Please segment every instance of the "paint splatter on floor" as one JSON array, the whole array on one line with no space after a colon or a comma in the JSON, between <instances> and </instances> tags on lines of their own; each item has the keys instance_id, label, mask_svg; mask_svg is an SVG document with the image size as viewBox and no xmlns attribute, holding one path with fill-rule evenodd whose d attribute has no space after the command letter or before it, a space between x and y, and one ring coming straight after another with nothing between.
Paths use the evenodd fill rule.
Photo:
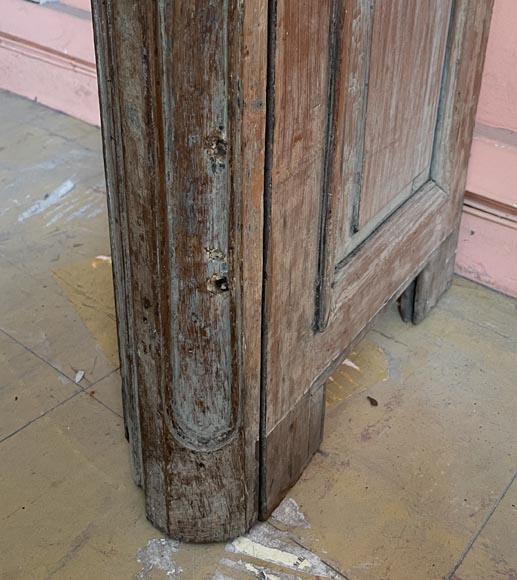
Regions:
<instances>
[{"instance_id":1,"label":"paint splatter on floor","mask_svg":"<svg viewBox=\"0 0 517 580\"><path fill-rule=\"evenodd\" d=\"M45 195L43 199L38 201L25 211L18 216L18 222L22 222L29 218L47 210L50 207L56 204L75 188L75 183L70 179L68 179L51 192Z\"/></svg>"},{"instance_id":2,"label":"paint splatter on floor","mask_svg":"<svg viewBox=\"0 0 517 580\"><path fill-rule=\"evenodd\" d=\"M304 548L299 544L290 540L288 533L277 530L266 523L254 526L249 533L230 542L225 548L227 552L247 556L293 570L326 578L339 578L339 575L314 553Z\"/></svg>"},{"instance_id":3,"label":"paint splatter on floor","mask_svg":"<svg viewBox=\"0 0 517 580\"><path fill-rule=\"evenodd\" d=\"M302 580L300 576L294 575L276 570L266 567L241 560L236 561L225 558L223 558L220 563L226 567L247 573L252 576L261 580ZM218 580L214 578L213 580Z\"/></svg>"},{"instance_id":4,"label":"paint splatter on floor","mask_svg":"<svg viewBox=\"0 0 517 580\"><path fill-rule=\"evenodd\" d=\"M345 359L343 363L341 364L350 367L358 371L360 371L360 367L359 367L349 359Z\"/></svg>"},{"instance_id":5,"label":"paint splatter on floor","mask_svg":"<svg viewBox=\"0 0 517 580\"><path fill-rule=\"evenodd\" d=\"M274 513L270 523L263 523L255 525L248 534L239 537L223 546L226 553L219 561L219 565L209 578L213 580L234 580L244 577L262 580L306 580L313 577L337 579L342 578L339 572L325 562L318 555L302 546L302 540L292 529L299 528L307 529L311 527L296 501L288 496L280 505ZM184 558L183 550L188 550L192 547L186 545L182 551L180 542L164 539L153 539L137 552L137 559L143 566L136 580L146 580L152 578L151 572L161 571L169 578L180 576L188 579L196 574L196 563L192 561L192 567L183 569L176 563ZM275 527L275 522L290 527L289 531L284 531Z\"/></svg>"}]
</instances>

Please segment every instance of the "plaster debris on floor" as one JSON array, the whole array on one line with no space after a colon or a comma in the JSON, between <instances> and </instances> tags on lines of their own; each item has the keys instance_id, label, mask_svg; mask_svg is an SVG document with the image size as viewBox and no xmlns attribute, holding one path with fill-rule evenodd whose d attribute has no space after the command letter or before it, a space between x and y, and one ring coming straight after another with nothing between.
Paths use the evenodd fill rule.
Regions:
<instances>
[{"instance_id":1,"label":"plaster debris on floor","mask_svg":"<svg viewBox=\"0 0 517 580\"><path fill-rule=\"evenodd\" d=\"M146 546L138 550L137 555L137 560L143 567L137 575L137 580L145 580L154 571L164 571L167 578L171 578L181 573L182 569L177 566L174 558L180 544L177 541L164 538L159 539L153 539L149 540Z\"/></svg>"},{"instance_id":2,"label":"plaster debris on floor","mask_svg":"<svg viewBox=\"0 0 517 580\"><path fill-rule=\"evenodd\" d=\"M293 528L311 528L299 506L293 498L286 497L272 513L272 519L280 523Z\"/></svg>"}]
</instances>

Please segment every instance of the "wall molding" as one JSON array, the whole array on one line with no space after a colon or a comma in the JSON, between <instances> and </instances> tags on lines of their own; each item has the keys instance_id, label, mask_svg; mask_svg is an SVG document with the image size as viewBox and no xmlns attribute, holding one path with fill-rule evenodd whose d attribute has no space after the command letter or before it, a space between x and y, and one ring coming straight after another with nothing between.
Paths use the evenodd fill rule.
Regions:
<instances>
[{"instance_id":1,"label":"wall molding","mask_svg":"<svg viewBox=\"0 0 517 580\"><path fill-rule=\"evenodd\" d=\"M0 31L0 48L14 52L26 58L32 59L79 74L85 75L96 80L96 64L75 57L71 55L64 54L47 47L39 45L28 40L16 37L4 32Z\"/></svg>"},{"instance_id":2,"label":"wall molding","mask_svg":"<svg viewBox=\"0 0 517 580\"><path fill-rule=\"evenodd\" d=\"M68 54L64 54L53 49L0 31L0 60L2 64L2 74L0 78L0 88L4 89L37 101L47 106L75 117L94 125L100 125L96 69L95 64Z\"/></svg>"},{"instance_id":3,"label":"wall molding","mask_svg":"<svg viewBox=\"0 0 517 580\"><path fill-rule=\"evenodd\" d=\"M515 206L468 191L466 191L464 201L464 212L472 214L482 218L488 220L517 229L517 205Z\"/></svg>"}]
</instances>

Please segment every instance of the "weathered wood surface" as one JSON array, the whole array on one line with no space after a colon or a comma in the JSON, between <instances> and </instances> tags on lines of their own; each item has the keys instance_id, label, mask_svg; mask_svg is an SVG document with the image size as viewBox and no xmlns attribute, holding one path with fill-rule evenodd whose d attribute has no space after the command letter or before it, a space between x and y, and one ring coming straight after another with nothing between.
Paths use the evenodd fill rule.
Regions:
<instances>
[{"instance_id":1,"label":"weathered wood surface","mask_svg":"<svg viewBox=\"0 0 517 580\"><path fill-rule=\"evenodd\" d=\"M298 478L314 454L320 446L323 435L323 427L325 400L325 390L324 385L319 385L314 389L305 394L288 413L284 419L275 426L267 436L264 458L264 487L260 515L261 519L266 519L278 505L279 500L285 496L289 489Z\"/></svg>"},{"instance_id":2,"label":"weathered wood surface","mask_svg":"<svg viewBox=\"0 0 517 580\"><path fill-rule=\"evenodd\" d=\"M352 231L360 231L380 214L384 217L428 180L430 167L448 26L452 0L393 0L389 2L380 2L375 10L370 51L370 68L366 100L363 163L356 221L352 226Z\"/></svg>"},{"instance_id":3,"label":"weathered wood surface","mask_svg":"<svg viewBox=\"0 0 517 580\"><path fill-rule=\"evenodd\" d=\"M471 2L464 0L436 4L436 11L431 19L426 1L411 2L415 12L391 18L389 12L402 10L400 2L334 2L320 7L325 18L313 20L310 46L305 41L309 30L303 16L310 8L302 3L299 16L290 18L289 3L278 0L277 39L271 209L267 264L267 346L265 350L267 415L264 448L275 447L275 434L284 432L284 422L293 433L299 430L296 424L308 421L304 398L318 389L333 368L342 358L353 341L390 299L397 297L422 270L432 254L456 228L460 211L491 11L492 1ZM403 78L416 81L406 88L396 78L408 115L396 121L396 131L407 131L405 147L419 143L416 151L409 152L409 166L401 173L419 181L420 188L370 232L364 220L358 234L367 229L367 237L359 240L359 245L342 243L354 228L339 229L338 216L345 216L347 225L354 217L352 187L343 183L361 183L363 176L358 173L360 154L366 135L361 135L371 123L371 141L376 121L387 127L386 111L391 110L391 89L377 90L378 108L385 113L369 118L372 111L356 95L368 80L372 69L383 78L389 78L390 71L381 71L373 60L365 63L389 41L398 46L398 34L414 43L412 33L400 30L402 23L423 33L422 46L405 61L433 74L433 83L418 85L419 71L399 71ZM370 208L389 205L392 192L398 192L399 152L388 143L393 167L387 158L381 164L385 170L368 178L378 191ZM267 515L280 498L274 496L294 482L300 473L296 469L284 470L284 481L268 464L264 488L273 495L262 498L263 515ZM294 134L303 119L307 130L288 151L281 143L283 132ZM301 470L311 449L300 436L298 449L289 449ZM288 89L299 86L300 78L311 88L313 100ZM379 135L378 154L384 159L383 136ZM430 285L420 285L419 299L424 299ZM440 95L436 93L438 76L442 78ZM320 53L320 64L314 63L314 52ZM295 57L285 56L300 45ZM330 15L344 26L333 26ZM314 133L328 135L324 143ZM363 203L361 187L358 208ZM347 127L346 137L338 128ZM340 74L347 82L336 82ZM370 218L378 209L365 213ZM424 134L417 133L423 122ZM435 29L431 39L428 27ZM376 22L382 9L383 19ZM348 136L350 143L341 143Z\"/></svg>"},{"instance_id":4,"label":"weathered wood surface","mask_svg":"<svg viewBox=\"0 0 517 580\"><path fill-rule=\"evenodd\" d=\"M415 293L416 279L415 279L407 287L399 298L398 302L399 312L401 317L403 321L407 323L412 322L414 306Z\"/></svg>"},{"instance_id":5,"label":"weathered wood surface","mask_svg":"<svg viewBox=\"0 0 517 580\"><path fill-rule=\"evenodd\" d=\"M262 271L263 191L267 9L266 1L208 3L204 2L93 0L105 153L126 422L132 451L135 480L144 487L148 518L159 528L175 538L194 541L224 540L244 532L256 518L258 489L260 330Z\"/></svg>"},{"instance_id":6,"label":"weathered wood surface","mask_svg":"<svg viewBox=\"0 0 517 580\"><path fill-rule=\"evenodd\" d=\"M126 425L130 442L135 480L144 487L148 518L172 537L196 541L222 540L244 532L258 516L267 516L298 477L319 445L323 432L324 380L377 313L415 279L412 319L425 314L447 285L460 212L492 0L416 0L385 2L366 0L252 0L241 2L93 0L101 101Z\"/></svg>"},{"instance_id":7,"label":"weathered wood surface","mask_svg":"<svg viewBox=\"0 0 517 580\"><path fill-rule=\"evenodd\" d=\"M453 279L458 237L458 228L449 235L433 253L423 269L415 279L404 292L400 298L400 313L404 322L421 323L438 302L441 297L451 286Z\"/></svg>"},{"instance_id":8,"label":"weathered wood surface","mask_svg":"<svg viewBox=\"0 0 517 580\"><path fill-rule=\"evenodd\" d=\"M450 0L427 2L402 0L377 4L368 0L355 0L346 3L334 2L336 25L329 30L335 46L328 63L332 74L328 105L330 122L327 127L328 147L325 156L324 181L322 195L322 226L320 246L316 325L321 329L328 323L330 291L336 265L345 260L388 216L429 179L430 168L451 5Z\"/></svg>"},{"instance_id":9,"label":"weathered wood surface","mask_svg":"<svg viewBox=\"0 0 517 580\"><path fill-rule=\"evenodd\" d=\"M416 279L415 286L412 320L413 324L418 324L424 320L431 310L438 302L441 296L448 290L452 283L454 272L455 259L458 239L457 231L453 231L449 236L433 253L425 267Z\"/></svg>"},{"instance_id":10,"label":"weathered wood surface","mask_svg":"<svg viewBox=\"0 0 517 580\"><path fill-rule=\"evenodd\" d=\"M455 11L452 24L456 32L452 37L447 66L448 73L444 79L441 121L437 128L435 139L435 154L432 167L433 180L452 193L450 200L451 233L434 251L423 268L401 296L401 315L404 321L420 324L452 283L468 162L476 109L481 83L482 64L478 64L475 70L469 69L465 62L458 60L465 54L479 54L478 59L482 62L485 54L489 23L493 2L488 2L486 6L481 3L470 7L471 13L467 13L465 9ZM466 98L462 91L473 98ZM454 60L456 54L461 56Z\"/></svg>"},{"instance_id":11,"label":"weathered wood surface","mask_svg":"<svg viewBox=\"0 0 517 580\"><path fill-rule=\"evenodd\" d=\"M362 169L367 98L366 94L369 76L374 4L369 0L357 0L348 4L346 10L343 2L333 2L333 22L329 31L332 39L329 60L330 75L328 90L328 100L327 137L320 211L320 243L318 249L318 275L316 293L315 327L321 331L328 322L331 293L330 283L334 275L336 257L328 254L340 245L340 240L349 240L352 222L356 222Z\"/></svg>"}]
</instances>

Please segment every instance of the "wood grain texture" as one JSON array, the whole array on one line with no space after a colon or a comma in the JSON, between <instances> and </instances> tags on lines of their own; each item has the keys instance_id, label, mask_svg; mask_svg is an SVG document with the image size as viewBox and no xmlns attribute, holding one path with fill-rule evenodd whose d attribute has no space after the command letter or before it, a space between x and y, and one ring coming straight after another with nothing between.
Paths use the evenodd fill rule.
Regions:
<instances>
[{"instance_id":1,"label":"wood grain texture","mask_svg":"<svg viewBox=\"0 0 517 580\"><path fill-rule=\"evenodd\" d=\"M331 107L323 198L326 206L322 212L318 289L316 300L316 326L323 329L328 322L331 287L336 267L376 229L388 216L429 179L437 113L451 5L451 1L430 3L417 0L382 3L365 0L338 3L337 11L340 22L336 29L336 46L334 98L328 102Z\"/></svg>"},{"instance_id":2,"label":"wood grain texture","mask_svg":"<svg viewBox=\"0 0 517 580\"><path fill-rule=\"evenodd\" d=\"M147 515L156 526L173 537L189 541L215 541L233 537L246 531L257 517L260 357L263 151L267 24L267 5L261 0L240 4L229 1L217 3L168 1L129 3L118 0L97 0L93 2L110 213L110 224L121 351L126 419L137 476L145 490Z\"/></svg>"},{"instance_id":3,"label":"wood grain texture","mask_svg":"<svg viewBox=\"0 0 517 580\"><path fill-rule=\"evenodd\" d=\"M350 130L343 133L342 139L346 153L345 164L348 170L335 169L336 174L342 173L342 182L334 184L336 192L343 191L345 195L333 195L335 223L327 225L335 230L334 255L333 260L336 266L356 247L361 243L406 199L429 179L434 133L451 5L451 1L430 3L417 0L409 2L368 2L356 0L345 13L350 21L350 31L343 39L353 38L352 45L341 43L341 50L349 64L340 85L348 86L344 116ZM343 163L342 159L336 158L334 163ZM334 130L341 131L340 123Z\"/></svg>"},{"instance_id":4,"label":"wood grain texture","mask_svg":"<svg viewBox=\"0 0 517 580\"><path fill-rule=\"evenodd\" d=\"M125 409L135 480L145 488L147 516L157 527L176 538L192 541L218 541L243 533L258 516L268 515L302 471L321 441L324 406L323 381L382 307L417 277L413 305L430 303L443 286L460 213L492 0L410 1L414 11L406 15L403 2L278 0L204 2L93 0ZM387 209L411 176L410 195L397 211ZM268 4L275 9L268 24Z\"/></svg>"},{"instance_id":5,"label":"wood grain texture","mask_svg":"<svg viewBox=\"0 0 517 580\"><path fill-rule=\"evenodd\" d=\"M415 290L416 282L414 279L405 290L399 298L398 306L400 315L404 323L408 323L412 321L414 306Z\"/></svg>"},{"instance_id":6,"label":"wood grain texture","mask_svg":"<svg viewBox=\"0 0 517 580\"><path fill-rule=\"evenodd\" d=\"M327 110L329 71L327 63L329 53L331 0L316 4L308 0L298 3L278 0L275 27L276 42L275 61L273 158L269 234L267 242L267 310L266 314L268 350L268 384L272 379L274 388L266 387L268 412L266 419L268 433L289 408L280 400L291 396L283 390L288 377L282 377L283 369L290 373L290 365L284 365L283 344L290 343L290 336L283 336L287 329L279 321L289 317L289 329L305 325L301 322L311 318L310 331L314 314L314 286L316 278L314 258L317 254L320 203ZM302 239L304 247L297 251L291 248L292 241ZM300 303L300 294L305 298Z\"/></svg>"},{"instance_id":7,"label":"wood grain texture","mask_svg":"<svg viewBox=\"0 0 517 580\"><path fill-rule=\"evenodd\" d=\"M325 384L320 384L314 390L307 393L276 426L267 436L265 444L266 453L264 459L265 480L264 500L260 506L259 516L260 520L266 520L293 484L297 481L313 455L319 449L323 436L323 424L325 408Z\"/></svg>"},{"instance_id":8,"label":"wood grain texture","mask_svg":"<svg viewBox=\"0 0 517 580\"><path fill-rule=\"evenodd\" d=\"M412 320L413 324L418 324L423 321L430 311L436 305L443 294L448 290L452 283L453 277L458 237L456 230L434 251L425 267L416 279L415 286Z\"/></svg>"},{"instance_id":9,"label":"wood grain texture","mask_svg":"<svg viewBox=\"0 0 517 580\"><path fill-rule=\"evenodd\" d=\"M333 10L334 24L331 29L333 49L329 57L330 76L329 85L327 135L327 146L324 161L324 170L320 219L320 236L316 301L315 328L322 330L328 323L331 286L337 258L335 249L349 239L351 226L358 208L364 143L364 128L370 60L370 52L374 4L369 0L357 0L345 3L340 0L335 0Z\"/></svg>"},{"instance_id":10,"label":"wood grain texture","mask_svg":"<svg viewBox=\"0 0 517 580\"><path fill-rule=\"evenodd\" d=\"M482 61L485 53L493 2L467 7L464 2L459 4L453 14L452 28L456 32L451 36L441 108L440 122L437 127L435 149L432 166L432 176L435 181L451 192L450 213L452 222L450 234L433 253L420 273L402 295L401 300L407 307L407 311L402 312L403 319L410 320L416 324L422 322L451 284L453 274L466 179L466 174L481 81L482 65L470 70L464 62L469 58L477 58Z\"/></svg>"},{"instance_id":11,"label":"wood grain texture","mask_svg":"<svg viewBox=\"0 0 517 580\"><path fill-rule=\"evenodd\" d=\"M390 2L377 2L375 11L370 52L370 63L366 112L362 177L357 222L352 228L357 231L365 226L385 209L399 204L428 180L434 137L434 132L451 4L450 0L394 0Z\"/></svg>"},{"instance_id":12,"label":"wood grain texture","mask_svg":"<svg viewBox=\"0 0 517 580\"><path fill-rule=\"evenodd\" d=\"M331 184L356 170L339 168L339 160L350 158L339 138L328 141L330 155L336 160L336 172L325 174L327 150L320 151L319 141L304 140L305 148L314 152L305 154L303 166L292 163L292 156L275 152L273 175L286 175L285 179L273 181L270 230L267 265L267 375L265 385L267 400L267 436L291 422L293 411L309 392L314 392L324 381L334 365L343 359L348 348L386 303L400 294L425 266L433 253L455 230L459 218L492 4L491 0L476 2L457 0L451 6L444 32L445 13L439 10L441 42L428 38L426 46L435 45L440 48L426 50L424 69L447 48L447 56L444 62L440 98L436 98L438 80L428 87L427 96L417 95L417 102L429 100L438 119L422 136L418 157L425 157L429 172L427 181L397 210L380 224L343 260L334 262L337 245L336 224L331 225L324 257L332 261L335 268L321 269L321 227L315 226L315 218L326 211L332 220L340 203L349 204L354 200L343 199L345 188L325 189L325 179ZM288 78L302 74L319 76L322 70L328 70L329 40L310 47L320 53L319 72L299 59L279 68L280 59L277 54L276 87L289 84ZM295 98L286 109L277 95L275 99L275 128L289 126L294 109L297 119L304 116L299 107L305 107L305 116L324 128L329 126L318 112L313 118L307 103ZM343 12L344 34L340 41L345 48L351 39L346 36L357 25L364 35L368 29L369 7L353 2L355 16ZM345 96L335 95L330 116L345 123L347 103L359 115L361 107ZM330 273L324 296L324 325L315 325L315 297L320 289L321 271ZM277 37L289 37L296 44L305 33L296 19L286 35L280 20L277 27ZM388 189L399 164L395 153L392 167L374 179L384 179ZM357 79L365 77L361 54L351 52ZM289 486L290 477L286 473L284 482L269 479L271 495ZM422 121L421 106L415 116L400 121L411 134L413 125ZM346 79L354 79L354 72L346 69L347 64L337 59L336 66L341 66ZM297 456L308 452L304 440L300 437L300 449L291 451ZM332 27L322 25L318 39L325 39ZM331 196L327 211L321 201L321 191ZM267 497L264 505L273 506L280 498ZM425 84L411 87L416 91L426 91ZM336 91L348 86L335 82ZM327 74L327 90L333 76ZM429 114L424 117L425 124L433 116ZM354 215L347 209L345 216Z\"/></svg>"},{"instance_id":13,"label":"wood grain texture","mask_svg":"<svg viewBox=\"0 0 517 580\"><path fill-rule=\"evenodd\" d=\"M108 209L110 229L110 238L113 261L113 279L114 283L118 341L122 387L122 398L126 436L130 444L130 453L132 472L135 483L141 487L143 477L142 454L140 442L140 423L138 409L138 391L136 382L134 321L132 301L127 299L131 286L130 258L129 247L125 242L128 238L128 218L124 196L114 193L120 188L123 192L125 188L125 177L121 146L116 147L116 143L122 143L122 128L120 122L120 105L116 97L117 85L112 69L114 62L112 39L109 33L110 23L105 4L93 3L96 58L99 83L99 96L101 104L105 109L102 116L102 123L105 169L108 193Z\"/></svg>"},{"instance_id":14,"label":"wood grain texture","mask_svg":"<svg viewBox=\"0 0 517 580\"><path fill-rule=\"evenodd\" d=\"M400 297L399 310L403 321L415 324L420 324L436 305L441 297L450 287L453 280L459 229L457 227L440 245L432 254L422 270L404 291Z\"/></svg>"}]
</instances>

